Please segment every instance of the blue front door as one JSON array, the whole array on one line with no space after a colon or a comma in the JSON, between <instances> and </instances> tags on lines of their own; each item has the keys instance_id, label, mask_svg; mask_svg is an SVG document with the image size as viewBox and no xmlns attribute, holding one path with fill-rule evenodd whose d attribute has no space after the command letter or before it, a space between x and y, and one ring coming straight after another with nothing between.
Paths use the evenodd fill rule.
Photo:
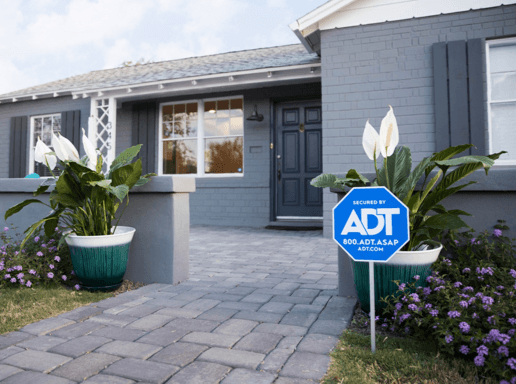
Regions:
<instances>
[{"instance_id":1,"label":"blue front door","mask_svg":"<svg viewBox=\"0 0 516 384\"><path fill-rule=\"evenodd\" d=\"M311 186L310 181L322 172L322 117L320 101L312 101L308 102L282 103L276 105L276 114L275 118L276 124L276 172L275 176L276 194L276 219L283 219L322 218L322 189Z\"/></svg>"}]
</instances>

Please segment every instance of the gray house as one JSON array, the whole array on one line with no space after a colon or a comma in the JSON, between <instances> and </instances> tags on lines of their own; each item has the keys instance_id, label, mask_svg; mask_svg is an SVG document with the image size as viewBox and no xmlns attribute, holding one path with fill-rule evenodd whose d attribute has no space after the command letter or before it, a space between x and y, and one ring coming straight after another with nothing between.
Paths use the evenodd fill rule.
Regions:
<instances>
[{"instance_id":1,"label":"gray house","mask_svg":"<svg viewBox=\"0 0 516 384\"><path fill-rule=\"evenodd\" d=\"M98 71L0 95L0 178L18 178L34 172L44 176L44 171L32 160L36 136L48 141L51 131L59 131L79 146L81 126L85 128L109 161L129 145L143 144L141 156L145 171L166 175L179 175L196 178L196 192L190 196L191 223L196 224L255 226L323 226L328 237L331 230L331 210L336 202L336 194L311 187L310 180L322 172L345 173L350 167L366 173L374 169L362 149L361 138L367 118L377 128L389 105L393 106L398 122L402 144L410 146L415 162L450 145L473 143L476 147L471 154L484 154L502 150L508 151L486 179L480 171L473 177L480 182L461 195L448 199L447 204L465 209L476 216L469 221L478 229L491 227L499 217L516 224L516 135L513 129L516 117L516 6L492 0L355 0L331 0L290 25L302 44L229 53Z\"/></svg>"}]
</instances>

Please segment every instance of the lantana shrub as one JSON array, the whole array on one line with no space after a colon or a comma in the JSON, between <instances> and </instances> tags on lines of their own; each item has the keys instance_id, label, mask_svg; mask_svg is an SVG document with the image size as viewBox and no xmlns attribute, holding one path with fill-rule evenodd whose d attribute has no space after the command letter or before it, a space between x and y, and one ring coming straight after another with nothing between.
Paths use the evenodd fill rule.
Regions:
<instances>
[{"instance_id":1,"label":"lantana shrub","mask_svg":"<svg viewBox=\"0 0 516 384\"><path fill-rule=\"evenodd\" d=\"M61 237L61 232L58 228L53 237L46 237L42 232L37 232L29 238L23 249L20 249L20 241L15 241L19 235L14 236L15 228L4 227L0 234L0 240L4 243L0 247L0 288L7 287L22 287L29 288L44 285L48 286L62 284L78 289L80 288L74 276L73 268L68 248L66 245L59 248L57 246Z\"/></svg>"},{"instance_id":2,"label":"lantana shrub","mask_svg":"<svg viewBox=\"0 0 516 384\"><path fill-rule=\"evenodd\" d=\"M416 287L417 275L412 283L398 283L398 293L383 299L387 305L381 326L395 332L406 333L422 339L429 338L436 340L442 351L469 359L488 376L500 380L501 384L516 383L516 247L513 241L502 235L507 228L502 221L491 234L485 232L475 237L473 231L461 233L450 232L442 239L446 247L432 267L434 272L427 279L428 287Z\"/></svg>"}]
</instances>

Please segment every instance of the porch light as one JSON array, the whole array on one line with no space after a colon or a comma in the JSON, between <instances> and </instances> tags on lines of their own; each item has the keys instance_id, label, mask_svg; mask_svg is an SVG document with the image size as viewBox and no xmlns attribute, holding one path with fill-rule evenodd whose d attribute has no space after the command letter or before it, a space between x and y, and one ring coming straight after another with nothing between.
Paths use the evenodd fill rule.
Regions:
<instances>
[{"instance_id":1,"label":"porch light","mask_svg":"<svg viewBox=\"0 0 516 384\"><path fill-rule=\"evenodd\" d=\"M315 73L315 68L313 67L310 68L310 73L313 74Z\"/></svg>"},{"instance_id":2,"label":"porch light","mask_svg":"<svg viewBox=\"0 0 516 384\"><path fill-rule=\"evenodd\" d=\"M105 94L101 91L99 91L97 95L99 97L103 96Z\"/></svg>"},{"instance_id":3,"label":"porch light","mask_svg":"<svg viewBox=\"0 0 516 384\"><path fill-rule=\"evenodd\" d=\"M259 114L258 115L257 109L257 105L254 105L254 110L251 115L245 120L252 121L259 121L259 122L263 120L263 115Z\"/></svg>"},{"instance_id":4,"label":"porch light","mask_svg":"<svg viewBox=\"0 0 516 384\"><path fill-rule=\"evenodd\" d=\"M60 95L56 92L54 92L53 95L53 97L57 97Z\"/></svg>"},{"instance_id":5,"label":"porch light","mask_svg":"<svg viewBox=\"0 0 516 384\"><path fill-rule=\"evenodd\" d=\"M72 97L74 98L72 99L75 99L79 98L79 95L75 94L74 93Z\"/></svg>"},{"instance_id":6,"label":"porch light","mask_svg":"<svg viewBox=\"0 0 516 384\"><path fill-rule=\"evenodd\" d=\"M12 102L16 102L19 100L16 98L12 98Z\"/></svg>"},{"instance_id":7,"label":"porch light","mask_svg":"<svg viewBox=\"0 0 516 384\"><path fill-rule=\"evenodd\" d=\"M160 90L164 88L164 85L163 84L159 84L158 86L158 90L159 88Z\"/></svg>"},{"instance_id":8,"label":"porch light","mask_svg":"<svg viewBox=\"0 0 516 384\"><path fill-rule=\"evenodd\" d=\"M133 90L131 88L127 88L127 93L131 93Z\"/></svg>"},{"instance_id":9,"label":"porch light","mask_svg":"<svg viewBox=\"0 0 516 384\"><path fill-rule=\"evenodd\" d=\"M272 77L272 73L270 70L267 75L268 78L271 78Z\"/></svg>"},{"instance_id":10,"label":"porch light","mask_svg":"<svg viewBox=\"0 0 516 384\"><path fill-rule=\"evenodd\" d=\"M229 76L228 80L231 82L232 81L234 81L234 77L233 76Z\"/></svg>"},{"instance_id":11,"label":"porch light","mask_svg":"<svg viewBox=\"0 0 516 384\"><path fill-rule=\"evenodd\" d=\"M37 95L33 95L32 98L34 100L38 99Z\"/></svg>"},{"instance_id":12,"label":"porch light","mask_svg":"<svg viewBox=\"0 0 516 384\"><path fill-rule=\"evenodd\" d=\"M196 80L192 80L192 85L197 85L197 81Z\"/></svg>"},{"instance_id":13,"label":"porch light","mask_svg":"<svg viewBox=\"0 0 516 384\"><path fill-rule=\"evenodd\" d=\"M83 93L82 97L85 98L89 97L88 96L88 94L87 93Z\"/></svg>"}]
</instances>

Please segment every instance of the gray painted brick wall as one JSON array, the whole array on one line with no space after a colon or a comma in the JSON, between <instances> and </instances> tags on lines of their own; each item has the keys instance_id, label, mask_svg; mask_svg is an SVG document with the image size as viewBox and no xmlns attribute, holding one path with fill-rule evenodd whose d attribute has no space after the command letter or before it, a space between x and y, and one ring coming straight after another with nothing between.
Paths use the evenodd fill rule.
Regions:
<instances>
[{"instance_id":1,"label":"gray painted brick wall","mask_svg":"<svg viewBox=\"0 0 516 384\"><path fill-rule=\"evenodd\" d=\"M27 101L19 101L15 103L8 103L0 105L0 136L3 140L0 140L0 178L9 178L10 125L11 117L20 116L27 116L29 117L39 115L57 113L74 110L81 110L81 126L87 129L88 123L88 118L90 110L90 99L78 99L74 100L70 97L62 97L42 99Z\"/></svg>"},{"instance_id":2,"label":"gray painted brick wall","mask_svg":"<svg viewBox=\"0 0 516 384\"><path fill-rule=\"evenodd\" d=\"M388 104L393 106L400 132L400 144L410 146L415 164L435 151L435 132L432 51L432 43L479 38L508 37L516 34L516 5L511 5L489 9L369 25L322 31L321 38L323 120L323 171L329 173L344 173L352 167L362 172L374 172L374 167L363 151L361 142L364 127L367 120L378 130L382 119L388 110ZM331 238L331 211L338 198L326 189L324 193L324 235Z\"/></svg>"}]
</instances>

